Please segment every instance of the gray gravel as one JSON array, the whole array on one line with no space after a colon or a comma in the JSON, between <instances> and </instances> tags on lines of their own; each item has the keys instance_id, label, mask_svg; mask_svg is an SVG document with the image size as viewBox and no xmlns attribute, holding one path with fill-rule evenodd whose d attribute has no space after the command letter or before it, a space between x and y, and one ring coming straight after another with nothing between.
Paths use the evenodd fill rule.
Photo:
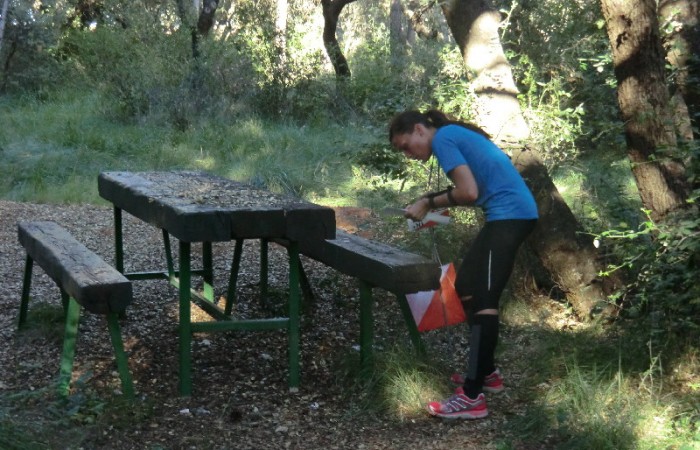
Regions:
<instances>
[{"instance_id":1,"label":"gray gravel","mask_svg":"<svg viewBox=\"0 0 700 450\"><path fill-rule=\"evenodd\" d=\"M303 309L301 389L292 393L287 387L286 338L283 332L236 332L196 335L193 344L193 396L177 396L177 290L163 281L139 281L134 283L134 302L121 326L138 397L130 415L115 416L113 423L104 418L83 430L83 448L259 449L264 448L324 449L493 448L500 429L513 411L512 399L507 395L492 400L490 418L475 422L434 420L421 413L363 415L356 409L363 391L351 386L355 379L346 377L348 362L357 361L357 342L359 334L357 292L355 282L319 264L305 259L304 263L317 299ZM0 393L44 389L56 380L61 349L61 328L57 323L54 332L33 329L17 332L16 323L25 255L17 240L17 220L55 220L108 262L113 263L112 208L91 205L69 206L33 204L0 201L0 338L3 363L0 367ZM105 322L101 316L82 314L74 372L73 394L88 393L100 398L118 398L119 384ZM271 308L263 308L258 300L258 243L246 240L240 277L238 314L244 317L268 316L281 310L287 281L286 251L271 245L271 287L276 301ZM164 268L161 232L124 214L126 270ZM375 289L377 348L408 341L397 305L391 295ZM463 360L466 347L462 328L426 336L430 348L455 364ZM60 308L59 290L38 268L34 270L30 312L41 306ZM233 250L232 243L214 245L216 296L223 295ZM193 306L193 321L208 317ZM60 435L48 446L61 448Z\"/></svg>"}]
</instances>

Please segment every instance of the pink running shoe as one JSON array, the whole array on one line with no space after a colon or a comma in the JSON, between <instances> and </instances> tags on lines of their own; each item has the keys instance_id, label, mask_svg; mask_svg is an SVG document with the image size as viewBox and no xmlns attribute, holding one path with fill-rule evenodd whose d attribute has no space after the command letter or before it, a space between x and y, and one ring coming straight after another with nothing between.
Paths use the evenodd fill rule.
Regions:
<instances>
[{"instance_id":1,"label":"pink running shoe","mask_svg":"<svg viewBox=\"0 0 700 450\"><path fill-rule=\"evenodd\" d=\"M465 395L462 388L458 387L453 395L443 402L432 402L428 404L426 408L429 414L438 417L449 419L457 418L464 419L476 419L488 416L488 411L485 397L482 392L476 399L471 399Z\"/></svg>"},{"instance_id":2,"label":"pink running shoe","mask_svg":"<svg viewBox=\"0 0 700 450\"><path fill-rule=\"evenodd\" d=\"M493 372L484 378L483 391L491 393L498 393L504 390L503 378L498 368ZM458 386L462 386L464 383L464 376L459 373L455 373L451 375L450 380L452 383Z\"/></svg>"}]
</instances>

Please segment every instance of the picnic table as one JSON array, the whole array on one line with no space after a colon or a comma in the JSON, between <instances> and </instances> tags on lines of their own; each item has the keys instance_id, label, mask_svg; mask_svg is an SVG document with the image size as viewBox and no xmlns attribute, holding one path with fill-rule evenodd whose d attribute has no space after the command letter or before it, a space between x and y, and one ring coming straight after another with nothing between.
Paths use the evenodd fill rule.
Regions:
<instances>
[{"instance_id":1,"label":"picnic table","mask_svg":"<svg viewBox=\"0 0 700 450\"><path fill-rule=\"evenodd\" d=\"M238 330L266 330L285 329L288 335L289 387L299 387L300 306L300 276L299 241L334 239L336 230L334 213L332 209L203 172L189 171L167 171L163 172L103 172L98 176L99 195L114 205L115 251L115 266L129 280L165 278L178 288L179 308L178 338L179 342L179 391L181 395L191 395L191 342L193 333ZM288 241L289 272L288 316L258 319L237 319L231 316L242 249L243 239L259 239L266 245L269 240L282 239ZM125 273L122 221L122 210L162 230L167 268L146 272ZM224 308L215 302L213 282L212 242L236 241ZM192 322L190 316L193 300L215 320ZM197 270L191 267L192 243L202 243L202 268ZM170 241L171 236L178 239L178 269L174 265ZM192 287L192 275L202 276L203 289L195 292ZM261 272L261 294L266 292L267 275ZM267 261L261 261L261 270L267 267ZM266 248L261 253L261 259L267 254Z\"/></svg>"}]
</instances>

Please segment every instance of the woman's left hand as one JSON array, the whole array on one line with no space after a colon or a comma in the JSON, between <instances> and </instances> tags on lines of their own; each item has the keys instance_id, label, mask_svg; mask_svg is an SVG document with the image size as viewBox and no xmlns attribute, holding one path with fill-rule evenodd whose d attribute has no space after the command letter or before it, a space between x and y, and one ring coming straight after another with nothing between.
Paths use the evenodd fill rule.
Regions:
<instances>
[{"instance_id":1,"label":"woman's left hand","mask_svg":"<svg viewBox=\"0 0 700 450\"><path fill-rule=\"evenodd\" d=\"M421 221L427 214L430 210L430 206L428 198L422 197L406 208L404 216L407 218L417 221Z\"/></svg>"}]
</instances>

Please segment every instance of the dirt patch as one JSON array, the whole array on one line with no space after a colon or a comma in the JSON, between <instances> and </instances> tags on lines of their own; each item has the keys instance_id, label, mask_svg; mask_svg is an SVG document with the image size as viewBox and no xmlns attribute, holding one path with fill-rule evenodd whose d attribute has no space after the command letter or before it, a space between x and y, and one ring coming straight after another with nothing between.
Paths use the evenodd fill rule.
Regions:
<instances>
[{"instance_id":1,"label":"dirt patch","mask_svg":"<svg viewBox=\"0 0 700 450\"><path fill-rule=\"evenodd\" d=\"M305 257L303 261L317 300L303 309L300 389L291 393L287 386L286 337L283 332L240 332L196 334L193 340L193 396L177 396L177 290L164 281L134 282L134 302L121 326L138 397L130 415L121 410L103 415L96 425L85 419L82 448L257 449L265 448L320 449L410 449L494 448L508 419L521 411L517 377L511 376L506 394L489 399L490 417L476 422L436 420L423 414L399 418L392 412L377 415L357 414L348 393L354 380L345 376L347 366L358 360L358 294L355 281ZM17 240L17 220L55 220L108 262L113 262L112 211L106 207L41 205L0 201L0 356L0 394L43 389L56 380L61 349L60 325L56 334L15 330L25 256ZM74 393L118 399L119 384L104 317L82 314L74 372ZM285 249L272 245L270 257L270 286L279 301L264 307L258 299L258 242L246 240L240 274L236 314L250 319L282 310L287 274ZM161 232L125 214L124 218L126 266L127 271L164 267ZM398 344L410 345L395 298L386 292L375 290L375 327L377 351ZM428 348L449 366L459 367L466 359L467 344L465 328L458 327L425 335ZM378 218L366 209L337 208L337 226L370 239ZM35 270L30 311L42 304L60 308L59 290L39 269ZM223 296L234 247L231 242L213 245L216 295ZM206 315L193 305L193 320L201 320ZM506 329L502 336L508 341L510 331Z\"/></svg>"}]
</instances>

